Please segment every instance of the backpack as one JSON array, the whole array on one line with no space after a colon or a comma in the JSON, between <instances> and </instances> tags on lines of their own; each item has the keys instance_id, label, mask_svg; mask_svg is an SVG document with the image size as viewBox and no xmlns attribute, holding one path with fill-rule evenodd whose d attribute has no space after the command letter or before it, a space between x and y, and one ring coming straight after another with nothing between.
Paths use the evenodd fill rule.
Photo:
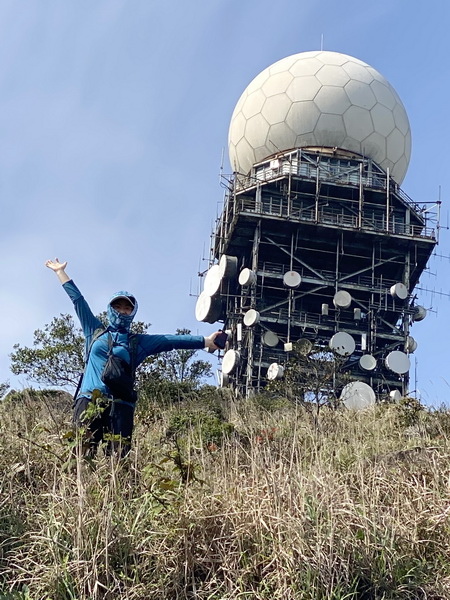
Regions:
<instances>
[{"instance_id":1,"label":"backpack","mask_svg":"<svg viewBox=\"0 0 450 600\"><path fill-rule=\"evenodd\" d=\"M125 394L125 388L127 391L127 395L136 399L136 395L133 389L135 377L137 350L137 334L128 334L128 346L130 357L130 363L129 365L122 360L112 354L112 349L113 345L111 336L107 329L103 327L99 327L94 332L91 340L86 352L86 356L84 364L84 369L80 376L74 396L74 403L81 387L87 363L93 343L108 331L109 336L108 341L109 350L108 354L108 358L102 374L102 380L114 393L114 388L117 389L117 395L121 396ZM124 385L120 385L120 381L121 371L123 380ZM127 401L127 398L122 399Z\"/></svg>"}]
</instances>

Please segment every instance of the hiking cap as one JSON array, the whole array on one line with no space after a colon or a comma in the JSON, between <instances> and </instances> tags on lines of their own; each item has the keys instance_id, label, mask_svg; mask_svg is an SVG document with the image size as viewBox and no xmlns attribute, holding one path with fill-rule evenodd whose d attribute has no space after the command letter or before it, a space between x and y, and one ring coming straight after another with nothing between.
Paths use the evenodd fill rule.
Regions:
<instances>
[{"instance_id":1,"label":"hiking cap","mask_svg":"<svg viewBox=\"0 0 450 600\"><path fill-rule=\"evenodd\" d=\"M117 296L116 296L111 300L110 304L112 304L118 300L123 299L130 303L134 309L136 301L134 297L133 296L119 295Z\"/></svg>"}]
</instances>

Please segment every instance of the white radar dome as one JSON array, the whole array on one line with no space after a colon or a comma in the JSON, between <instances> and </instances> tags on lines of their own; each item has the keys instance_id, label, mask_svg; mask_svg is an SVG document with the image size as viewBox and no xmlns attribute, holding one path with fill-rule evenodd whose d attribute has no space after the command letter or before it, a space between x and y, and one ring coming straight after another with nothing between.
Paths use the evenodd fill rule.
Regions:
<instances>
[{"instance_id":1,"label":"white radar dome","mask_svg":"<svg viewBox=\"0 0 450 600\"><path fill-rule=\"evenodd\" d=\"M231 167L237 172L248 174L253 165L279 152L297 148L337 148L369 157L385 171L389 168L391 176L398 184L402 183L408 167L411 151L411 135L409 121L404 107L397 93L387 80L371 66L353 57L340 53L325 51L312 51L293 55L276 62L257 75L244 91L235 108L231 120L229 132L229 153Z\"/></svg>"}]
</instances>

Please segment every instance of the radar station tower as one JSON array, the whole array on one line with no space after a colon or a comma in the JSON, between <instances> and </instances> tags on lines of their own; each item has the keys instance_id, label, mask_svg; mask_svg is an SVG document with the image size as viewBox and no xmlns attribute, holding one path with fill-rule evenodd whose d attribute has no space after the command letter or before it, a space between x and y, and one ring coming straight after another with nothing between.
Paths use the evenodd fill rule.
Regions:
<instances>
[{"instance_id":1,"label":"radar station tower","mask_svg":"<svg viewBox=\"0 0 450 600\"><path fill-rule=\"evenodd\" d=\"M426 309L418 303L415 288L437 241L439 204L418 206L400 187L407 171L411 149L410 123L400 98L388 81L370 65L349 56L334 52L318 51L297 54L280 60L262 71L246 88L233 111L229 132L229 157L234 174L225 180L226 190L223 210L213 233L209 266L196 307L197 320L212 323L222 320L230 335L222 364L222 381L245 396L262 389L269 380L283 377L283 368L295 346L306 354L317 352L317 348L332 351L342 358L342 366L352 383L347 384L349 404L366 405L385 395L396 399L408 393L410 357L418 345L409 332L412 324L426 317Z\"/></svg>"}]
</instances>

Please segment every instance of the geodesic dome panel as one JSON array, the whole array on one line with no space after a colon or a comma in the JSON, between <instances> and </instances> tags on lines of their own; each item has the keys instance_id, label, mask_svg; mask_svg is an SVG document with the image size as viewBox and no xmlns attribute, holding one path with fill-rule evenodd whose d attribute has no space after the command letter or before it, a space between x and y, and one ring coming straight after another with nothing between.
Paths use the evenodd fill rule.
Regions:
<instances>
[{"instance_id":1,"label":"geodesic dome panel","mask_svg":"<svg viewBox=\"0 0 450 600\"><path fill-rule=\"evenodd\" d=\"M406 174L411 152L411 135L409 121L404 107L396 91L382 75L365 63L347 55L333 52L318 51L297 54L278 61L260 73L248 86L239 100L232 115L229 132L229 155L233 171L248 174L254 164L281 151L311 146L339 148L371 158L384 170L390 169L390 174L397 183L401 184Z\"/></svg>"}]
</instances>

